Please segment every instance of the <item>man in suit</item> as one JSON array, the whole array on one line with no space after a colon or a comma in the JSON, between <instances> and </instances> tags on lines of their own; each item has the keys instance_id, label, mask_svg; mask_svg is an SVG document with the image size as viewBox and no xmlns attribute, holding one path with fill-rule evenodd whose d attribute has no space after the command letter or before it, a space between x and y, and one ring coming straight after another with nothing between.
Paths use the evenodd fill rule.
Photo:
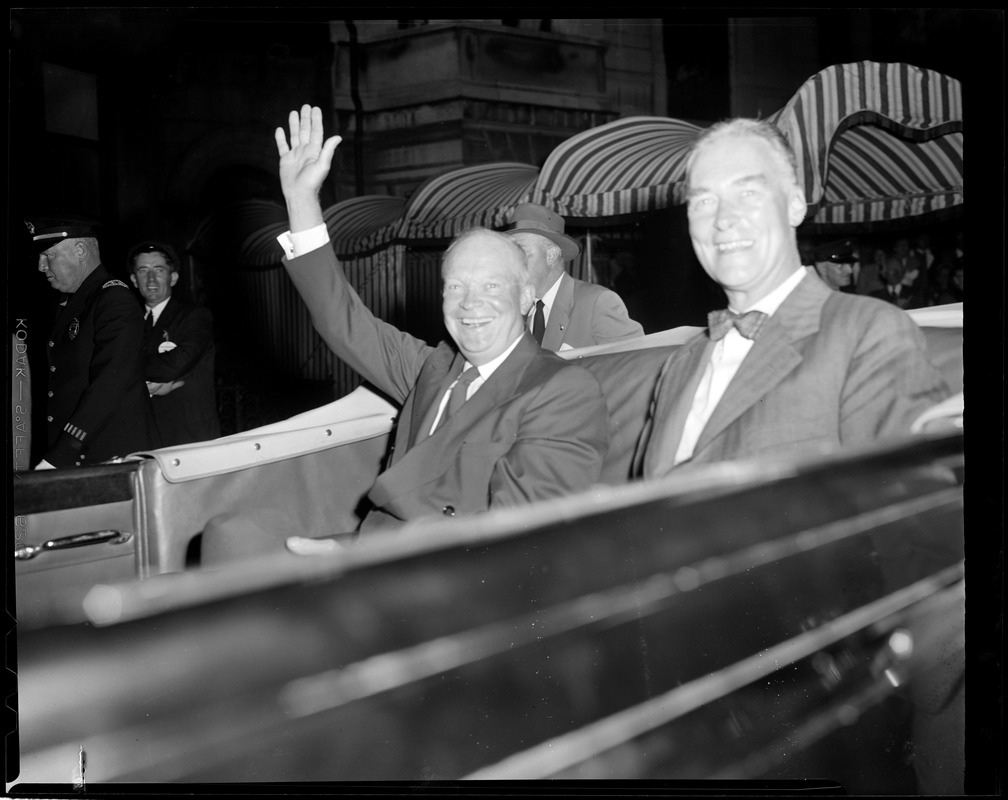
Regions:
<instances>
[{"instance_id":1,"label":"man in suit","mask_svg":"<svg viewBox=\"0 0 1008 800\"><path fill-rule=\"evenodd\" d=\"M908 434L919 415L951 393L927 355L921 330L903 310L878 300L831 290L819 277L802 267L794 231L804 218L807 204L797 178L793 151L776 127L764 121L736 119L714 125L699 136L687 162L687 211L690 236L701 266L723 288L734 316L712 311L709 328L671 354L662 367L638 453L645 477L653 478L696 464L764 456L812 453ZM946 721L963 718L962 659L951 638L939 659L934 677L912 683L914 764L920 793L941 793L962 780L962 728Z\"/></svg>"},{"instance_id":2,"label":"man in suit","mask_svg":"<svg viewBox=\"0 0 1008 800\"><path fill-rule=\"evenodd\" d=\"M127 284L112 277L101 263L96 227L87 220L51 219L27 221L28 231L38 255L38 269L62 296L47 346L49 369L47 400L48 446L36 469L84 466L158 447L159 441L143 376L143 357L140 345L143 321Z\"/></svg>"},{"instance_id":3,"label":"man in suit","mask_svg":"<svg viewBox=\"0 0 1008 800\"><path fill-rule=\"evenodd\" d=\"M884 284L882 288L871 292L869 296L884 300L903 309L910 309L923 307L926 303L926 299L921 290L919 283L912 281L907 282L907 269L904 261L894 254L887 257L880 272L880 276Z\"/></svg>"},{"instance_id":4,"label":"man in suit","mask_svg":"<svg viewBox=\"0 0 1008 800\"><path fill-rule=\"evenodd\" d=\"M535 304L528 317L529 329L545 349L557 351L641 337L645 335L642 326L630 318L625 304L617 294L600 285L575 279L566 273L566 263L576 258L580 251L579 245L564 233L565 225L563 218L543 206L531 203L522 203L513 210L507 233L515 239L525 252L535 291Z\"/></svg>"},{"instance_id":5,"label":"man in suit","mask_svg":"<svg viewBox=\"0 0 1008 800\"><path fill-rule=\"evenodd\" d=\"M310 312L315 327L333 351L401 406L391 459L367 496L373 507L360 526L361 532L394 528L421 517L468 515L558 496L589 487L598 480L607 447L606 409L600 386L591 373L539 347L524 326L534 296L523 251L509 236L481 228L460 234L445 253L442 264L444 322L452 341L434 347L374 317L348 284L328 240L318 196L340 137L323 138L321 110L307 106L290 114L290 146L282 128L276 130L281 182L289 212L290 234L280 237L288 254L283 263ZM292 539L287 547L297 553L313 553L339 547L333 539ZM463 404L451 411L453 394Z\"/></svg>"},{"instance_id":6,"label":"man in suit","mask_svg":"<svg viewBox=\"0 0 1008 800\"><path fill-rule=\"evenodd\" d=\"M215 353L212 316L207 309L184 302L172 293L179 277L177 256L170 245L154 241L145 241L133 247L127 258L131 280L144 300L145 328L143 347L145 358L145 375L162 447L211 440L220 436L214 376Z\"/></svg>"},{"instance_id":7,"label":"man in suit","mask_svg":"<svg viewBox=\"0 0 1008 800\"><path fill-rule=\"evenodd\" d=\"M795 230L805 217L806 201L797 178L793 151L774 125L741 119L715 125L699 136L687 164L687 212L690 237L701 266L724 290L732 313L760 312L737 324L712 311L711 327L681 347L663 366L638 453L645 477L657 477L683 465L775 454L798 454L907 434L919 414L951 393L930 360L919 328L905 312L874 299L833 291L816 275L801 268Z\"/></svg>"}]
</instances>

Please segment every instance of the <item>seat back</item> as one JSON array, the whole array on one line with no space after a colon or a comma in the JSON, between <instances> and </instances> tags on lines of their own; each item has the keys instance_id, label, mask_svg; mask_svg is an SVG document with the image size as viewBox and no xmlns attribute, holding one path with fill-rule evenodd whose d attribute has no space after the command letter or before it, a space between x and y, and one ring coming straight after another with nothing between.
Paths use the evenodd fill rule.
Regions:
<instances>
[{"instance_id":1,"label":"seat back","mask_svg":"<svg viewBox=\"0 0 1008 800\"><path fill-rule=\"evenodd\" d=\"M677 349L678 345L673 345L586 356L576 362L591 372L601 384L608 411L609 448L604 464L600 481L606 484L621 484L630 480L634 454L648 414L658 375L666 359Z\"/></svg>"}]
</instances>

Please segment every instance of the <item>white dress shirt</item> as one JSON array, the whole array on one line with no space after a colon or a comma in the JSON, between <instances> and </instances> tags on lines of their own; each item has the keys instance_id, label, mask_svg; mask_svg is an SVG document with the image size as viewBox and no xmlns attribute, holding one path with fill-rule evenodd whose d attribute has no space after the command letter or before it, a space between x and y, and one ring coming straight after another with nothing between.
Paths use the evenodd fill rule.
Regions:
<instances>
[{"instance_id":1,"label":"white dress shirt","mask_svg":"<svg viewBox=\"0 0 1008 800\"><path fill-rule=\"evenodd\" d=\"M467 388L466 397L467 402L475 393L490 377L511 353L523 336L519 335L503 353L488 363L476 367L480 376L473 380ZM435 430L446 408L452 389L461 377L461 374L452 382L444 394L437 413L428 434L429 435ZM470 362L465 361L462 368L463 373L472 366Z\"/></svg>"},{"instance_id":2,"label":"white dress shirt","mask_svg":"<svg viewBox=\"0 0 1008 800\"><path fill-rule=\"evenodd\" d=\"M170 298L170 296L153 307L146 307L145 320L148 313L149 314L153 315L152 325L156 324L159 318Z\"/></svg>"},{"instance_id":3,"label":"white dress shirt","mask_svg":"<svg viewBox=\"0 0 1008 800\"><path fill-rule=\"evenodd\" d=\"M548 321L552 305L554 304L561 280L563 276L561 275L540 299L543 303L544 326ZM527 316L527 325L530 332L533 326L535 311L535 304L533 304Z\"/></svg>"},{"instance_id":4,"label":"white dress shirt","mask_svg":"<svg viewBox=\"0 0 1008 800\"><path fill-rule=\"evenodd\" d=\"M742 362L755 342L744 337L733 327L724 338L715 343L711 357L699 384L690 409L673 462L677 464L690 458L702 431ZM750 307L741 311L730 309L737 314L752 310L761 311L771 316L806 275L806 269L799 268L777 288Z\"/></svg>"},{"instance_id":5,"label":"white dress shirt","mask_svg":"<svg viewBox=\"0 0 1008 800\"><path fill-rule=\"evenodd\" d=\"M278 236L277 240L283 249L285 256L289 259L300 256L324 246L330 241L326 225L322 223L314 227L297 233L286 231Z\"/></svg>"}]
</instances>

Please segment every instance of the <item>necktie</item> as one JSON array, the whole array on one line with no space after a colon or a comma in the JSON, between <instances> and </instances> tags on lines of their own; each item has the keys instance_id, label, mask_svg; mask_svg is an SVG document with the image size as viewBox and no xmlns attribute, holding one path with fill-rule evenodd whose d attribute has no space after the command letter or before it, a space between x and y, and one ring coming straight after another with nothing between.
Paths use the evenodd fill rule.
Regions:
<instances>
[{"instance_id":1,"label":"necktie","mask_svg":"<svg viewBox=\"0 0 1008 800\"><path fill-rule=\"evenodd\" d=\"M541 345L544 334L545 325L544 312L544 302L540 299L536 301L534 318L533 319L532 333L537 343Z\"/></svg>"},{"instance_id":2,"label":"necktie","mask_svg":"<svg viewBox=\"0 0 1008 800\"><path fill-rule=\"evenodd\" d=\"M737 314L727 309L711 311L708 316L709 333L711 340L718 341L726 335L732 327L736 328L742 336L755 341L768 317L766 313L758 311L751 311L741 314Z\"/></svg>"},{"instance_id":3,"label":"necktie","mask_svg":"<svg viewBox=\"0 0 1008 800\"><path fill-rule=\"evenodd\" d=\"M479 375L478 369L474 366L463 372L450 391L449 399L446 408L434 430L441 427L444 423L446 419L456 412L466 401L466 397L469 386Z\"/></svg>"},{"instance_id":4,"label":"necktie","mask_svg":"<svg viewBox=\"0 0 1008 800\"><path fill-rule=\"evenodd\" d=\"M145 317L145 333L152 331L153 327L153 315L152 311L148 310Z\"/></svg>"}]
</instances>

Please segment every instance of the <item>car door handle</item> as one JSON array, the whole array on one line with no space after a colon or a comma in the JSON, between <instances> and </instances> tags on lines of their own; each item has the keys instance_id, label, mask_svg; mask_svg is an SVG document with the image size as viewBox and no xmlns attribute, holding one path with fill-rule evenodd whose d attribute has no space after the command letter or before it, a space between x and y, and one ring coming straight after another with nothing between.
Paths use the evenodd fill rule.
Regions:
<instances>
[{"instance_id":1,"label":"car door handle","mask_svg":"<svg viewBox=\"0 0 1008 800\"><path fill-rule=\"evenodd\" d=\"M101 543L121 544L129 541L132 537L132 533L113 530L104 530L72 535L49 540L38 545L29 545L16 548L13 555L16 560L30 560L43 551L61 550Z\"/></svg>"}]
</instances>

